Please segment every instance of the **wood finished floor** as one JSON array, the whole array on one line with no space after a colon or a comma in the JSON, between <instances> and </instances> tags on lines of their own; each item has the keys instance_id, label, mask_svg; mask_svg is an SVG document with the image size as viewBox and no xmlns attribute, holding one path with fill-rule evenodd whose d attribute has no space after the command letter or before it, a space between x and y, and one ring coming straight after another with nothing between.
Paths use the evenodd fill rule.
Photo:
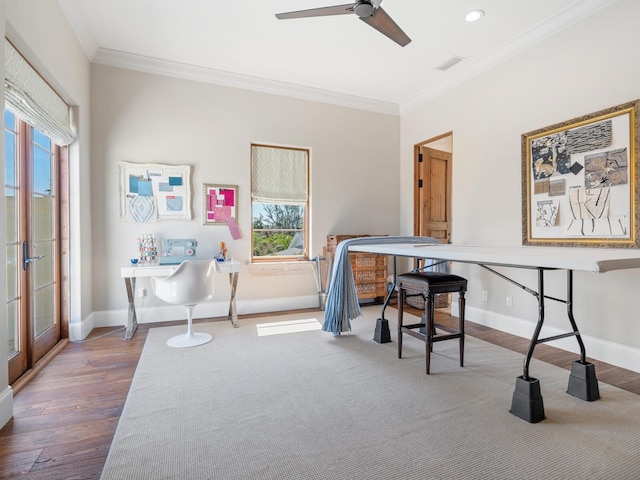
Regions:
<instances>
[{"instance_id":1,"label":"wood finished floor","mask_svg":"<svg viewBox=\"0 0 640 480\"><path fill-rule=\"evenodd\" d=\"M123 340L124 331L111 328L96 328L84 343L70 343L24 387L14 397L14 417L0 432L0 479L51 480L99 479L119 419L140 354L151 324L144 324L139 326L134 338L128 342ZM598 380L640 395L640 374L595 361ZM529 348L527 340L469 322L466 327L468 335L523 353ZM538 345L535 358L568 369L577 356L547 345ZM452 317L440 312L437 319L445 322ZM390 309L386 318L395 319L395 309Z\"/></svg>"}]
</instances>

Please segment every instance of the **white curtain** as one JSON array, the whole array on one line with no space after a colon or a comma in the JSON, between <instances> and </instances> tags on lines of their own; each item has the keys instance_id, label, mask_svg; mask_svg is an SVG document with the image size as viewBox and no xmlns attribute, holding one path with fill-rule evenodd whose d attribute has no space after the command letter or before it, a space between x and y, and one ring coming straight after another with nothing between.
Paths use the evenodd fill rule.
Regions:
<instances>
[{"instance_id":1,"label":"white curtain","mask_svg":"<svg viewBox=\"0 0 640 480\"><path fill-rule=\"evenodd\" d=\"M262 203L297 205L306 205L308 197L308 152L304 150L275 147L258 146L254 145L252 149L252 201Z\"/></svg>"},{"instance_id":2,"label":"white curtain","mask_svg":"<svg viewBox=\"0 0 640 480\"><path fill-rule=\"evenodd\" d=\"M26 122L46 135L57 145L66 146L72 143L76 139L70 126L69 107L28 62L22 56L9 41L5 39L5 102L6 107Z\"/></svg>"}]
</instances>

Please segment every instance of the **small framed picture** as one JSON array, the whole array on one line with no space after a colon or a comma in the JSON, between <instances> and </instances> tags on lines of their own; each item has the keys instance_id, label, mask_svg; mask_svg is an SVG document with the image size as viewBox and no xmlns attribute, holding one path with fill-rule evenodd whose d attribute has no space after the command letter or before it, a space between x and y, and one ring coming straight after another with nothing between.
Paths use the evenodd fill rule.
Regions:
<instances>
[{"instance_id":1,"label":"small framed picture","mask_svg":"<svg viewBox=\"0 0 640 480\"><path fill-rule=\"evenodd\" d=\"M238 185L232 185L210 184L206 183L203 186L203 225L227 225L232 218L237 224L238 198Z\"/></svg>"}]
</instances>

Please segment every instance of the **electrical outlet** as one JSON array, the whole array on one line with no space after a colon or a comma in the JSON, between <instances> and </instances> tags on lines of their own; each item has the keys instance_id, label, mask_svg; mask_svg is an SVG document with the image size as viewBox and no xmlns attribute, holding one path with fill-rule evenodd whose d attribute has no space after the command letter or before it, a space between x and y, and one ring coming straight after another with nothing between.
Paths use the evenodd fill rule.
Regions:
<instances>
[{"instance_id":1,"label":"electrical outlet","mask_svg":"<svg viewBox=\"0 0 640 480\"><path fill-rule=\"evenodd\" d=\"M137 296L140 297L145 297L147 294L147 292L145 288L138 288L137 291Z\"/></svg>"},{"instance_id":2,"label":"electrical outlet","mask_svg":"<svg viewBox=\"0 0 640 480\"><path fill-rule=\"evenodd\" d=\"M488 302L488 292L485 290L483 290L482 293L482 300L486 302L487 300Z\"/></svg>"},{"instance_id":3,"label":"electrical outlet","mask_svg":"<svg viewBox=\"0 0 640 480\"><path fill-rule=\"evenodd\" d=\"M507 296L506 299L506 303L507 307L512 307L513 305L513 297L511 296Z\"/></svg>"}]
</instances>

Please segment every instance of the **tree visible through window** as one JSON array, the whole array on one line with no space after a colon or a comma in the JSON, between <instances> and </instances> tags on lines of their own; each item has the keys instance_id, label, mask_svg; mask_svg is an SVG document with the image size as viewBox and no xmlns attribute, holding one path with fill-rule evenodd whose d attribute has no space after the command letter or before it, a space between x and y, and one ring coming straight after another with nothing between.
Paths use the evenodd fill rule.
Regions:
<instances>
[{"instance_id":1,"label":"tree visible through window","mask_svg":"<svg viewBox=\"0 0 640 480\"><path fill-rule=\"evenodd\" d=\"M305 149L286 148L252 144L252 260L263 260L308 259L308 177L309 151Z\"/></svg>"}]
</instances>

